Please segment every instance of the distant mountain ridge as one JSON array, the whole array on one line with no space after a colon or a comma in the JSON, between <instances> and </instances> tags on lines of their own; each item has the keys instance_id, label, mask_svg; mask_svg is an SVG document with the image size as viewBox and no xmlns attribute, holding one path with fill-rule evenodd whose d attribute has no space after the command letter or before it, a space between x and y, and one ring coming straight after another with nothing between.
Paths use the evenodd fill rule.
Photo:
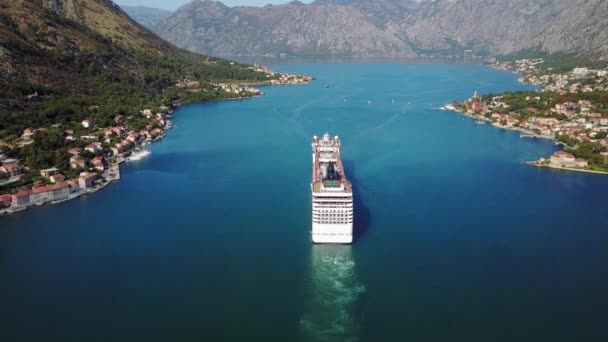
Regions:
<instances>
[{"instance_id":1,"label":"distant mountain ridge","mask_svg":"<svg viewBox=\"0 0 608 342\"><path fill-rule=\"evenodd\" d=\"M121 5L120 7L133 19L141 24L147 28L151 30L155 29L157 25L170 16L172 13L171 11L155 8L143 6L131 6Z\"/></svg>"},{"instance_id":2,"label":"distant mountain ridge","mask_svg":"<svg viewBox=\"0 0 608 342\"><path fill-rule=\"evenodd\" d=\"M228 7L217 1L195 0L179 9L154 28L160 36L183 48L213 55L275 55L280 54L326 56L365 56L384 57L430 55L462 55L464 50L471 49L477 54L494 55L512 54L525 50L535 50L547 53L574 53L584 56L604 59L608 57L608 0L426 0L422 1L404 0L318 0L309 4L294 2L282 5Z\"/></svg>"},{"instance_id":3,"label":"distant mountain ridge","mask_svg":"<svg viewBox=\"0 0 608 342\"><path fill-rule=\"evenodd\" d=\"M299 2L261 7L228 7L217 1L197 0L182 7L158 26L157 31L161 36L179 46L194 51L204 51L208 54L222 56L247 55L261 55L286 53L292 55L379 56L413 56L414 53L405 42L375 26L357 9L349 6L335 6L305 5Z\"/></svg>"}]
</instances>

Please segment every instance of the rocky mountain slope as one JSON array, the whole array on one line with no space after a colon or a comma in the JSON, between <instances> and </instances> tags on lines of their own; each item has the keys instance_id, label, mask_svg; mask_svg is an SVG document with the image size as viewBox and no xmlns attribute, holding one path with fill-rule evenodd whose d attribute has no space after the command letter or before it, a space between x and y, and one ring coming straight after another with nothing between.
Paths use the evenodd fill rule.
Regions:
<instances>
[{"instance_id":1,"label":"rocky mountain slope","mask_svg":"<svg viewBox=\"0 0 608 342\"><path fill-rule=\"evenodd\" d=\"M319 0L307 5L297 2L275 6L230 8L212 0L196 0L177 11L158 26L157 31L161 36L181 47L214 55L260 55L285 53L295 55L402 56L425 55L462 55L465 49L472 49L477 54L510 54L525 50L536 50L548 53L564 52L599 58L608 58L608 2L604 0L407 0Z\"/></svg>"},{"instance_id":2,"label":"rocky mountain slope","mask_svg":"<svg viewBox=\"0 0 608 342\"><path fill-rule=\"evenodd\" d=\"M47 125L76 119L87 115L87 108L93 106L109 116L136 110L145 103L152 103L165 94L166 89L185 77L223 80L234 78L249 80L265 79L263 74L254 72L245 66L214 58L199 55L176 48L131 19L110 0L0 0L0 137L18 133L25 127ZM39 96L27 96L37 92Z\"/></svg>"},{"instance_id":3,"label":"rocky mountain slope","mask_svg":"<svg viewBox=\"0 0 608 342\"><path fill-rule=\"evenodd\" d=\"M129 6L121 5L121 8L132 18L147 28L153 30L155 29L157 25L172 14L172 12L166 10L142 6Z\"/></svg>"},{"instance_id":4,"label":"rocky mountain slope","mask_svg":"<svg viewBox=\"0 0 608 342\"><path fill-rule=\"evenodd\" d=\"M277 6L253 7L238 7L230 8L219 2L204 0L196 0L180 9L158 26L157 32L166 39L183 48L219 56L280 54L301 55L368 56L414 56L408 44L373 24L356 8L349 6L337 6L307 5L297 2Z\"/></svg>"}]
</instances>

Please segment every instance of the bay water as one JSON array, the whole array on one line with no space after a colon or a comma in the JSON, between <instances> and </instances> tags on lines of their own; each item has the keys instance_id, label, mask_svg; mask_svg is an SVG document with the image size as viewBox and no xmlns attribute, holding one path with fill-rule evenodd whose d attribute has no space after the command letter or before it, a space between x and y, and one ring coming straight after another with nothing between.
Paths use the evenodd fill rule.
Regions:
<instances>
[{"instance_id":1,"label":"bay water","mask_svg":"<svg viewBox=\"0 0 608 342\"><path fill-rule=\"evenodd\" d=\"M318 79L310 85L261 87L267 95L253 99L186 105L175 112L174 128L162 142L152 145L149 158L122 166L122 179L98 193L58 205L44 206L0 219L0 337L2 341L599 341L605 341L608 297L608 176L538 169L523 163L555 152L552 141L520 138L519 133L478 125L456 113L436 109L453 100L470 97L476 89L480 93L534 89L517 81L517 75L474 64L349 62L273 64L275 70L314 75ZM340 135L345 168L355 190L355 243L351 246L315 246L310 242L311 216L310 177L312 135Z\"/></svg>"}]
</instances>

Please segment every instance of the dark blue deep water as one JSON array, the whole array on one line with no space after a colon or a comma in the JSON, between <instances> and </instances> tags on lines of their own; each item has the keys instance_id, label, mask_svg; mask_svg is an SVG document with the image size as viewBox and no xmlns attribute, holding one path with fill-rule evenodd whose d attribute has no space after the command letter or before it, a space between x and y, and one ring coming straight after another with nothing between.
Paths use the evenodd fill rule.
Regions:
<instances>
[{"instance_id":1,"label":"dark blue deep water","mask_svg":"<svg viewBox=\"0 0 608 342\"><path fill-rule=\"evenodd\" d=\"M476 65L440 64L343 63L275 65L276 70L314 74L319 81L307 86L264 87L267 97L184 106L175 114L175 127L163 142L153 145L149 159L122 167L122 180L93 196L0 218L0 341L604 341L608 340L608 176L541 170L522 163L554 152L552 142L519 138L519 134L477 125L455 113L431 109L472 94L531 88L518 83L515 75ZM341 136L346 167L356 191L356 242L351 246L313 246L310 242L311 209L310 200L311 136L327 131Z\"/></svg>"}]
</instances>

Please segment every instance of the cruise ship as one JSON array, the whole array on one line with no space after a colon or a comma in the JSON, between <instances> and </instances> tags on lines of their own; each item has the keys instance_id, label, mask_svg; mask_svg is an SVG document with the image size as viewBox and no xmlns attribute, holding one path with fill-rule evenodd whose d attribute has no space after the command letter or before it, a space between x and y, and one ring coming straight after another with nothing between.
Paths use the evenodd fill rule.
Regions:
<instances>
[{"instance_id":1,"label":"cruise ship","mask_svg":"<svg viewBox=\"0 0 608 342\"><path fill-rule=\"evenodd\" d=\"M317 136L313 137L312 146L313 154L312 181L311 185L312 197L312 242L320 244L350 244L353 240L353 193L351 183L347 180L342 162L340 149L341 145L339 136L331 137L327 132L320 140Z\"/></svg>"}]
</instances>

